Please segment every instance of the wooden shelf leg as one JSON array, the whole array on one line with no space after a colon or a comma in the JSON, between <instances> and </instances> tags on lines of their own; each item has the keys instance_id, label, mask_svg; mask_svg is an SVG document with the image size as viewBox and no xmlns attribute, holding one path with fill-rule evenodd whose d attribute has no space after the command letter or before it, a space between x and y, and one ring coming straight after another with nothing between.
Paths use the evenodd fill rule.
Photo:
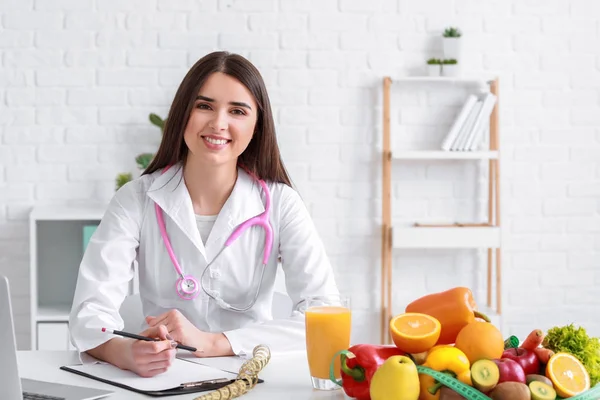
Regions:
<instances>
[{"instance_id":1,"label":"wooden shelf leg","mask_svg":"<svg viewBox=\"0 0 600 400\"><path fill-rule=\"evenodd\" d=\"M381 312L380 319L381 317L380 332L380 341L383 345L385 342L385 324L387 317L388 313L387 300L386 290L387 270L387 253L386 249L387 243L387 233L388 231L385 223L382 227L382 257L381 280Z\"/></svg>"},{"instance_id":2,"label":"wooden shelf leg","mask_svg":"<svg viewBox=\"0 0 600 400\"><path fill-rule=\"evenodd\" d=\"M492 267L493 249L489 248L487 251L487 304L488 308L492 308L492 274L493 272Z\"/></svg>"},{"instance_id":3,"label":"wooden shelf leg","mask_svg":"<svg viewBox=\"0 0 600 400\"><path fill-rule=\"evenodd\" d=\"M384 328L387 333L387 342L390 343L392 342L389 328L389 324L393 316L392 309L392 284L393 280L392 269L392 230L391 226L388 226L388 233L387 235L388 239L387 276L387 316L386 323Z\"/></svg>"},{"instance_id":4,"label":"wooden shelf leg","mask_svg":"<svg viewBox=\"0 0 600 400\"><path fill-rule=\"evenodd\" d=\"M494 94L497 98L496 103L490 117L490 150L498 151L499 157L490 163L490 205L492 202L492 188L494 195L493 208L490 208L490 217L491 219L493 210L494 222L497 227L501 227L500 198L500 171L499 120L499 79L497 78L491 83L490 92ZM498 315L501 315L502 309L502 289L501 244L496 250L496 306Z\"/></svg>"},{"instance_id":5,"label":"wooden shelf leg","mask_svg":"<svg viewBox=\"0 0 600 400\"><path fill-rule=\"evenodd\" d=\"M390 97L391 77L385 77L383 81L383 134L382 167L382 216L383 222L382 226L381 285L381 344L385 343L389 333L388 327L391 311L391 264L392 260L391 225L391 148L390 103Z\"/></svg>"}]
</instances>

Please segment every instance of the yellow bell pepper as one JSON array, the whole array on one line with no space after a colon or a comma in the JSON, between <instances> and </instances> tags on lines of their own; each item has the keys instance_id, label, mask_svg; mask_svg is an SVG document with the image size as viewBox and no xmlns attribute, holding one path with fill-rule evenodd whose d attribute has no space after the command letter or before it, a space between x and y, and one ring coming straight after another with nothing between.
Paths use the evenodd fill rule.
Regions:
<instances>
[{"instance_id":1,"label":"yellow bell pepper","mask_svg":"<svg viewBox=\"0 0 600 400\"><path fill-rule=\"evenodd\" d=\"M442 372L448 372L454 374L456 379L472 387L469 358L459 349L455 347L443 347L437 349L429 354L423 366L428 367L434 370Z\"/></svg>"},{"instance_id":2,"label":"yellow bell pepper","mask_svg":"<svg viewBox=\"0 0 600 400\"><path fill-rule=\"evenodd\" d=\"M436 345L433 347L428 351L428 355L429 355L435 351L441 349L441 348L445 348L454 347L454 344L448 344L444 345L442 344L438 344L440 345Z\"/></svg>"}]
</instances>

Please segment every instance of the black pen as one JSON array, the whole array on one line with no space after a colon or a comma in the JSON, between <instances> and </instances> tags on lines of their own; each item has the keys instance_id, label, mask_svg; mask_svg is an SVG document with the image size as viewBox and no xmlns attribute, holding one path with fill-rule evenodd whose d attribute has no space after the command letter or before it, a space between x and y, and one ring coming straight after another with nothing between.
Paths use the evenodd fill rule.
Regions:
<instances>
[{"instance_id":1,"label":"black pen","mask_svg":"<svg viewBox=\"0 0 600 400\"><path fill-rule=\"evenodd\" d=\"M117 335L134 339L148 341L160 341L159 339L153 338L148 337L135 334L122 331L108 329L106 328L102 328L103 332L111 333ZM177 343L176 348L190 351L191 352L196 352L197 350L196 348L184 345Z\"/></svg>"}]
</instances>

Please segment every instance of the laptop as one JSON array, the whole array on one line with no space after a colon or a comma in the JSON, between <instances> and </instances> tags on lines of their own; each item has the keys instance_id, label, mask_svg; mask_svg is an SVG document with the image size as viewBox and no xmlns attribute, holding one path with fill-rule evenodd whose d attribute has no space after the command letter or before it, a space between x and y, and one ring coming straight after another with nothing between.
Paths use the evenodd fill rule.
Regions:
<instances>
[{"instance_id":1,"label":"laptop","mask_svg":"<svg viewBox=\"0 0 600 400\"><path fill-rule=\"evenodd\" d=\"M4 276L0 276L0 383L1 399L6 400L89 400L102 398L114 392L104 390L60 384L20 378L17 360L17 350L8 279Z\"/></svg>"}]
</instances>

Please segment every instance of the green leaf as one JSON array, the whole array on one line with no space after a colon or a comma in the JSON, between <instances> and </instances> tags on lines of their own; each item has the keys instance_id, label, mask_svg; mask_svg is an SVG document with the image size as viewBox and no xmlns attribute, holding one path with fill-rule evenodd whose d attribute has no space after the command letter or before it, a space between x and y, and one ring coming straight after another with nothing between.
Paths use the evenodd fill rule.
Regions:
<instances>
[{"instance_id":1,"label":"green leaf","mask_svg":"<svg viewBox=\"0 0 600 400\"><path fill-rule=\"evenodd\" d=\"M154 154L150 153L143 153L136 156L135 160L137 164L140 169L145 170L148 166L152 160L154 156Z\"/></svg>"},{"instance_id":2,"label":"green leaf","mask_svg":"<svg viewBox=\"0 0 600 400\"><path fill-rule=\"evenodd\" d=\"M162 130L164 130L165 120L164 121L161 117L154 113L150 113L149 118L150 122L155 125L159 127Z\"/></svg>"},{"instance_id":3,"label":"green leaf","mask_svg":"<svg viewBox=\"0 0 600 400\"><path fill-rule=\"evenodd\" d=\"M443 33L443 37L456 38L458 38L462 36L462 34L459 28L455 27L449 27L445 29Z\"/></svg>"},{"instance_id":4,"label":"green leaf","mask_svg":"<svg viewBox=\"0 0 600 400\"><path fill-rule=\"evenodd\" d=\"M118 174L115 180L116 186L116 190L118 190L124 185L133 179L132 174L130 173L122 173Z\"/></svg>"}]
</instances>

